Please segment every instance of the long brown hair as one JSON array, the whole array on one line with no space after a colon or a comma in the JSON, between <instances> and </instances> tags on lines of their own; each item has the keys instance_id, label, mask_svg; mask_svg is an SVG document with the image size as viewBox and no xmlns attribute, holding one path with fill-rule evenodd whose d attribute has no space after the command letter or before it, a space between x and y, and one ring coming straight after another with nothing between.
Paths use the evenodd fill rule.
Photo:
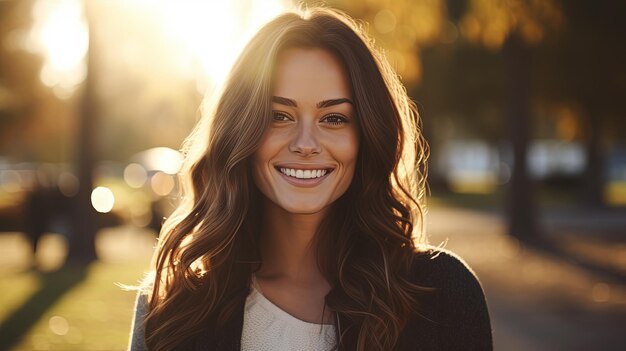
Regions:
<instances>
[{"instance_id":1,"label":"long brown hair","mask_svg":"<svg viewBox=\"0 0 626 351\"><path fill-rule=\"evenodd\" d=\"M253 183L249 162L270 122L272 77L277 55L287 47L312 47L326 49L344 62L352 88L356 114L359 121L360 141L356 172L349 189L335 202L317 230L316 241L319 267L333 287L326 297L327 306L337 315L339 349L371 349L389 350L395 345L404 326L419 308L419 293L423 289L407 280L417 243L424 243L423 226L427 147L422 135L418 113L397 76L358 24L346 15L328 8L313 8L300 13L288 13L280 16L263 27L248 44L235 64L219 97L204 113L201 121L185 144L186 163L181 173L183 188L182 203L163 227L155 260L156 269L151 288L149 313L146 319L146 341L151 350L169 350L183 345L208 326L219 330L230 319L249 290L251 274L259 267L258 230L262 214L261 195Z\"/></svg>"}]
</instances>

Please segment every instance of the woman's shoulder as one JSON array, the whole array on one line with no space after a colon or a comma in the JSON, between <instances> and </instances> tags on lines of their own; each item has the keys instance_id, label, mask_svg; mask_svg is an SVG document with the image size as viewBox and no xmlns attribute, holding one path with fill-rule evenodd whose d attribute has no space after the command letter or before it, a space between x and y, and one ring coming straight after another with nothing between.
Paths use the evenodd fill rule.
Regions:
<instances>
[{"instance_id":1,"label":"woman's shoulder","mask_svg":"<svg viewBox=\"0 0 626 351\"><path fill-rule=\"evenodd\" d=\"M428 246L415 251L410 273L410 282L425 288L424 294L420 296L420 312L419 317L413 320L404 334L404 345L413 345L415 334L419 336L421 346L426 350L492 350L492 345L490 319L486 301L482 287L477 276L467 263L459 256L451 251L436 247ZM409 346L401 349L411 349Z\"/></svg>"},{"instance_id":2,"label":"woman's shoulder","mask_svg":"<svg viewBox=\"0 0 626 351\"><path fill-rule=\"evenodd\" d=\"M449 250L433 246L427 245L418 248L414 251L414 255L410 273L412 282L417 284L437 288L452 287L456 285L461 288L465 285L469 287L473 287L478 286L480 289L480 284L476 274L466 262L460 256Z\"/></svg>"},{"instance_id":3,"label":"woman's shoulder","mask_svg":"<svg viewBox=\"0 0 626 351\"><path fill-rule=\"evenodd\" d=\"M131 351L144 351L148 349L145 340L144 319L148 312L149 307L148 296L146 293L139 292L136 298L134 312L134 316L131 327L130 340L128 349Z\"/></svg>"},{"instance_id":4,"label":"woman's shoulder","mask_svg":"<svg viewBox=\"0 0 626 351\"><path fill-rule=\"evenodd\" d=\"M446 306L452 311L458 308L471 313L478 312L485 315L487 307L483 288L477 275L461 257L449 250L436 247L429 246L415 251L409 279L412 283L425 288L430 291L428 295L440 304Z\"/></svg>"}]
</instances>

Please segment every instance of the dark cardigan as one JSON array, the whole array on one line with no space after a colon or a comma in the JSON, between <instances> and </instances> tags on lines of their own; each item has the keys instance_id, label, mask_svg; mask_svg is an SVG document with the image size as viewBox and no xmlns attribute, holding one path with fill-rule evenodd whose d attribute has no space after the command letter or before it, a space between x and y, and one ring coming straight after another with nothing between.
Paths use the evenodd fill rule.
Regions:
<instances>
[{"instance_id":1,"label":"dark cardigan","mask_svg":"<svg viewBox=\"0 0 626 351\"><path fill-rule=\"evenodd\" d=\"M411 273L411 280L420 286L436 288L435 291L422 297L420 305L422 313L410 320L401 334L396 350L455 350L474 351L492 350L492 341L490 321L487 306L482 289L475 275L459 257L446 250L432 249L427 252L416 254ZM243 299L234 317L220 333L207 329L186 349L232 351L239 350L244 314L245 299ZM146 350L143 334L138 325L146 310L146 299L142 295L138 300L130 350L135 351Z\"/></svg>"}]
</instances>

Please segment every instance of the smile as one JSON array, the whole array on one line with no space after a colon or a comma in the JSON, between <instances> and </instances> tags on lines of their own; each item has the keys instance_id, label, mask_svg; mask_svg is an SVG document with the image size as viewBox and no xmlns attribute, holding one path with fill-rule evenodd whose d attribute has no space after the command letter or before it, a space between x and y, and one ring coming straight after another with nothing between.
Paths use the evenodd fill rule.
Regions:
<instances>
[{"instance_id":1,"label":"smile","mask_svg":"<svg viewBox=\"0 0 626 351\"><path fill-rule=\"evenodd\" d=\"M310 179L323 177L329 170L323 169L303 169L283 168L279 168L280 172L290 177L293 177L299 179Z\"/></svg>"},{"instance_id":2,"label":"smile","mask_svg":"<svg viewBox=\"0 0 626 351\"><path fill-rule=\"evenodd\" d=\"M307 169L301 168L292 168L275 166L276 170L285 181L294 186L308 188L317 186L325 180L336 168L311 168Z\"/></svg>"}]
</instances>

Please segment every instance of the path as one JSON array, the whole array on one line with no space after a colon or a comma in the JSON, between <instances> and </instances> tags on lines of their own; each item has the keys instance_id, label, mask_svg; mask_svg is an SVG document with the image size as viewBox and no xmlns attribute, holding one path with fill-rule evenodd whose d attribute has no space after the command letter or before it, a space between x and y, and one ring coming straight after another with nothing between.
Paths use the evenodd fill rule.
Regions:
<instances>
[{"instance_id":1,"label":"path","mask_svg":"<svg viewBox=\"0 0 626 351\"><path fill-rule=\"evenodd\" d=\"M523 247L505 235L504 223L498 214L456 208L436 206L429 210L428 228L432 245L447 240L446 247L462 256L477 273L486 293L492 319L495 350L520 351L565 350L569 351L586 350L626 350L626 281L615 279L615 273L622 277L626 271L626 234L619 240L617 228L626 228L625 222L626 218L613 216L599 222L596 216L585 219L581 213L575 212L568 217L567 211L544 216L544 224L551 236L563 242L571 256L579 255L586 261L595 262L596 266L607 267L606 274L591 271L551 253ZM590 231L600 229L608 236L590 235Z\"/></svg>"}]
</instances>

